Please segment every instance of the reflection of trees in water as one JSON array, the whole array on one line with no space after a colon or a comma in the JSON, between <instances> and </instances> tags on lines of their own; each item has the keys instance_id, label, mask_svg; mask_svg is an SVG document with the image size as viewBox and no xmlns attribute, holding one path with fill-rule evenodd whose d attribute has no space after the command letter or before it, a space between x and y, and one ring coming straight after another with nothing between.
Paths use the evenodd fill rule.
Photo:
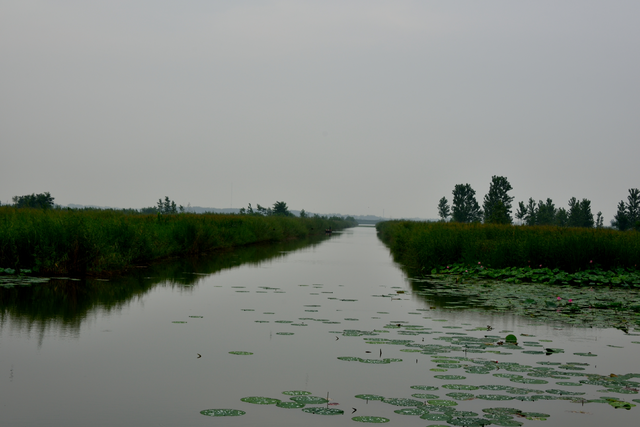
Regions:
<instances>
[{"instance_id":1,"label":"reflection of trees in water","mask_svg":"<svg viewBox=\"0 0 640 427\"><path fill-rule=\"evenodd\" d=\"M119 311L134 298L139 298L157 286L181 287L187 285L195 285L207 276L226 269L239 267L245 264L257 265L263 262L287 256L286 252L316 245L328 238L323 236L269 244L256 244L225 251L221 251L195 257L174 259L142 268L135 269L126 275L106 281L90 278L80 280L52 279L48 283L10 288L0 288L0 330L8 325L12 330L29 333L38 333L40 343L46 332L56 330L67 336L78 336L81 324L100 312ZM193 289L187 286L184 291Z\"/></svg>"}]
</instances>

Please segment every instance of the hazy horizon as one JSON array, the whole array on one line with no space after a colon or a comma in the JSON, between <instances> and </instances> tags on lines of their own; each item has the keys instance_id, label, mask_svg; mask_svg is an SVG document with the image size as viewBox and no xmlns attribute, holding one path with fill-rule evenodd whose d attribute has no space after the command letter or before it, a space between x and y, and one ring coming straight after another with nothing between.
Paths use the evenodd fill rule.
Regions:
<instances>
[{"instance_id":1,"label":"hazy horizon","mask_svg":"<svg viewBox=\"0 0 640 427\"><path fill-rule=\"evenodd\" d=\"M607 226L630 188L640 188L640 109L639 2L630 1L430 1L201 1L168 2L143 0L81 1L6 0L0 3L0 196L3 205L13 196L49 191L57 203L139 208L153 205L165 195L181 205L226 208L285 201L290 209L388 217L437 218L437 201L444 196L450 201L455 184L470 183L480 204L494 175L506 176L513 187L514 212L518 201L552 199L557 207L566 207L570 197L590 199L593 213L602 212Z\"/></svg>"}]
</instances>

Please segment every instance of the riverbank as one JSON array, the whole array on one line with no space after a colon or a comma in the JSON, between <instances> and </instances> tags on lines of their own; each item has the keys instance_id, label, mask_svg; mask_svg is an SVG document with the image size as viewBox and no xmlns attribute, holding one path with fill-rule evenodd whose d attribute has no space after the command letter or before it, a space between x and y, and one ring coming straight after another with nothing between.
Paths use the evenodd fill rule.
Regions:
<instances>
[{"instance_id":1,"label":"riverbank","mask_svg":"<svg viewBox=\"0 0 640 427\"><path fill-rule=\"evenodd\" d=\"M519 282L539 282L566 284L640 286L640 274L637 265L640 261L640 233L632 231L624 232L607 229L570 228L448 223L434 223L399 221L389 221L377 224L377 230L381 239L390 249L394 259L414 275L423 274L456 275Z\"/></svg>"},{"instance_id":2,"label":"riverbank","mask_svg":"<svg viewBox=\"0 0 640 427\"><path fill-rule=\"evenodd\" d=\"M0 267L15 269L26 269L49 274L89 274L108 271L116 272L165 258L196 254L257 243L285 241L325 233L325 229L340 230L357 224L340 218L313 217L307 218L270 216L203 214L151 215L129 215L115 211L88 211L17 209L10 207L0 207Z\"/></svg>"}]
</instances>

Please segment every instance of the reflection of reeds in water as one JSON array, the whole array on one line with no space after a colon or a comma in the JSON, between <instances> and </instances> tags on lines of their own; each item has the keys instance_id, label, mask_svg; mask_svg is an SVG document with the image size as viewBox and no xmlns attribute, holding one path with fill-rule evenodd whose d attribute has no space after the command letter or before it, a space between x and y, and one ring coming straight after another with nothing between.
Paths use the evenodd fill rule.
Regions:
<instances>
[{"instance_id":1,"label":"reflection of reeds in water","mask_svg":"<svg viewBox=\"0 0 640 427\"><path fill-rule=\"evenodd\" d=\"M411 222L407 221L389 221L377 224L380 237L390 248L397 261L413 271L424 269L428 272L433 268L459 262L475 265L479 262L493 268L540 266L560 269L571 272L590 269L595 266L605 269L626 268L637 268L640 257L640 232L621 232L609 229L552 227L548 226L522 226L479 224Z\"/></svg>"},{"instance_id":2,"label":"reflection of reeds in water","mask_svg":"<svg viewBox=\"0 0 640 427\"><path fill-rule=\"evenodd\" d=\"M168 257L195 254L260 242L284 241L316 234L329 227L340 229L355 225L343 220L318 217L304 218L269 216L202 214L158 215L129 215L116 211L84 211L17 209L9 207L0 207L0 267L39 268L41 272L68 273L78 273L120 270L142 263Z\"/></svg>"},{"instance_id":3,"label":"reflection of reeds in water","mask_svg":"<svg viewBox=\"0 0 640 427\"><path fill-rule=\"evenodd\" d=\"M313 246L327 239L324 235L285 242L254 244L203 255L173 259L151 265L143 269L135 269L127 274L109 279L86 278L81 280L53 279L48 282L6 289L0 287L0 326L9 318L12 329L19 330L28 330L41 335L51 328L63 329L66 334L78 334L82 322L87 318L87 314L98 309L108 312L121 309L133 299L144 295L157 286L181 286L187 291L207 276L229 268L235 268L245 264L257 264L279 258L286 257L288 253L305 247Z\"/></svg>"}]
</instances>

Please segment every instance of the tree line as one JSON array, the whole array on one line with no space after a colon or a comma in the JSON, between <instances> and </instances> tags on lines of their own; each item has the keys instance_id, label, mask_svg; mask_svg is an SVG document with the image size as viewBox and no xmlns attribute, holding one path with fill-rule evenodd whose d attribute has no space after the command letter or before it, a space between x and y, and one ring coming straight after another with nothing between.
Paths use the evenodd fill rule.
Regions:
<instances>
[{"instance_id":1,"label":"tree line","mask_svg":"<svg viewBox=\"0 0 640 427\"><path fill-rule=\"evenodd\" d=\"M13 207L20 208L49 209L66 209L70 210L73 208L64 208L54 204L54 199L48 191L44 193L12 197ZM117 210L126 214L162 214L166 215L184 213L188 212L189 207L185 207L177 204L166 195L163 199L159 199L156 206L145 207L140 209L127 208ZM286 202L282 201L276 201L272 207L264 207L257 203L255 210L249 202L248 208L241 208L237 214L243 215L293 217L295 216L289 209ZM340 219L355 222L355 218L351 216L346 217L332 216L321 216L317 214L313 214L313 218L319 218L333 220ZM303 208L298 215L302 218L312 217ZM81 209L85 211L106 210L101 208L85 207Z\"/></svg>"},{"instance_id":2,"label":"tree line","mask_svg":"<svg viewBox=\"0 0 640 427\"><path fill-rule=\"evenodd\" d=\"M438 204L438 214L442 221L449 221L465 223L481 222L493 224L513 224L512 209L513 197L507 194L513 189L507 178L502 176L492 176L489 192L484 196L482 208L478 203L475 190L468 184L456 184L452 193L453 197L451 207L446 197L442 197ZM556 207L552 199L541 200L537 202L531 197L527 202L519 201L514 217L525 225L553 225L563 227L603 227L604 219L601 212L597 212L595 219L591 209L591 201L583 198L582 200L572 197L568 202L568 208ZM611 222L611 226L622 231L634 228L640 231L640 190L633 188L628 190L627 202L621 200L616 214Z\"/></svg>"}]
</instances>

